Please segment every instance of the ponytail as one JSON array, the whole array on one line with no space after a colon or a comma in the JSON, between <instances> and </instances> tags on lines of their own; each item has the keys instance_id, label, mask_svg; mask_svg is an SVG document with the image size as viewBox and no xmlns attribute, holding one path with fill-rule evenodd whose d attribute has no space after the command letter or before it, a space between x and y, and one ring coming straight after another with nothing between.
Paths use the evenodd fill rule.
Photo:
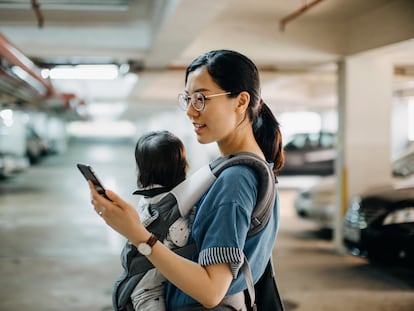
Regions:
<instances>
[{"instance_id":1,"label":"ponytail","mask_svg":"<svg viewBox=\"0 0 414 311\"><path fill-rule=\"evenodd\" d=\"M253 129L255 138L263 152L265 156L266 160L270 161L274 163L273 170L275 174L282 168L284 161L284 154L282 141L282 137L280 129L280 125L276 118L268 106L261 99L258 109L258 113L256 117L253 121Z\"/></svg>"}]
</instances>

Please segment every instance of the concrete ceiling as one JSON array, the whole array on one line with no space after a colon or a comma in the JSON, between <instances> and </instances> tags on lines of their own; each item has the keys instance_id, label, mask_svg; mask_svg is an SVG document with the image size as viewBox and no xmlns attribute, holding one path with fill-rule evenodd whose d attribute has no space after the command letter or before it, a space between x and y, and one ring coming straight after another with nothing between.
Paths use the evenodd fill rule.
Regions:
<instances>
[{"instance_id":1,"label":"concrete ceiling","mask_svg":"<svg viewBox=\"0 0 414 311\"><path fill-rule=\"evenodd\" d=\"M302 109L305 103L320 108L335 105L335 62L345 56L386 46L398 46L396 54L404 65L414 64L414 47L410 39L414 38L414 2L410 0L331 0L319 1L307 11L288 22L282 28L281 22L291 14L315 1L295 0L208 0L129 0L73 1L39 0L34 2L40 4L39 11L32 9L30 1L15 0L11 1L0 1L0 31L27 56L41 64L92 63L130 63L132 71L139 71L139 79L126 94L119 95L120 99L132 104L175 101L176 95L183 87L183 68L194 58L207 50L224 48L238 50L253 59L261 70L263 77L263 91L272 101L295 105ZM115 91L122 84L123 80L111 83ZM91 95L92 100L104 100L98 93Z\"/></svg>"}]
</instances>

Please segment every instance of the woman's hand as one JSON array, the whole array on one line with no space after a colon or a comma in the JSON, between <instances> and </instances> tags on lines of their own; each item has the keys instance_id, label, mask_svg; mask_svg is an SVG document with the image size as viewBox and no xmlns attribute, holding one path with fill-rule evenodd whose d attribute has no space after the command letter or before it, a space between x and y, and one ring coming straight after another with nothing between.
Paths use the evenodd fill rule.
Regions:
<instances>
[{"instance_id":1,"label":"woman's hand","mask_svg":"<svg viewBox=\"0 0 414 311\"><path fill-rule=\"evenodd\" d=\"M135 245L140 242L145 241L149 238L150 234L142 224L136 211L132 206L122 199L116 194L110 190L106 190L106 194L110 201L97 192L92 182L89 182L89 185L91 193L91 202L96 212L104 219L106 223L116 231L125 237Z\"/></svg>"}]
</instances>

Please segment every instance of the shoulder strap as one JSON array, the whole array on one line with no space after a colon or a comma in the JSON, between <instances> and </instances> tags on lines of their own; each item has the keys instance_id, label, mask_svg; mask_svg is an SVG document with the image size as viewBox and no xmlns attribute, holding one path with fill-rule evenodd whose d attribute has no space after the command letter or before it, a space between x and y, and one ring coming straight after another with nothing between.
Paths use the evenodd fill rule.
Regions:
<instances>
[{"instance_id":1,"label":"shoulder strap","mask_svg":"<svg viewBox=\"0 0 414 311\"><path fill-rule=\"evenodd\" d=\"M254 311L258 310L263 311L283 311L285 310L275 278L272 255L271 256L263 273L255 285L254 284L249 264L248 264L246 256L244 254L244 262L241 268L245 278L247 286L245 293L248 299L246 299L246 304L248 304L248 311Z\"/></svg>"},{"instance_id":2,"label":"shoulder strap","mask_svg":"<svg viewBox=\"0 0 414 311\"><path fill-rule=\"evenodd\" d=\"M244 276L247 285L247 289L246 290L249 297L249 301L245 301L250 304L249 305L251 309L251 311L255 311L257 310L255 293L255 289L252 275L251 271L247 258L245 254L243 254L244 258L243 263L241 267L241 270Z\"/></svg>"},{"instance_id":3,"label":"shoulder strap","mask_svg":"<svg viewBox=\"0 0 414 311\"><path fill-rule=\"evenodd\" d=\"M213 175L218 176L225 168L235 165L247 165L254 169L259 178L259 189L256 206L253 211L249 233L248 235L253 235L261 230L267 223L272 213L276 194L275 188L276 179L269 163L268 163L254 154L249 152L241 152L239 153L233 154L226 157L219 158L211 163L210 165Z\"/></svg>"}]
</instances>

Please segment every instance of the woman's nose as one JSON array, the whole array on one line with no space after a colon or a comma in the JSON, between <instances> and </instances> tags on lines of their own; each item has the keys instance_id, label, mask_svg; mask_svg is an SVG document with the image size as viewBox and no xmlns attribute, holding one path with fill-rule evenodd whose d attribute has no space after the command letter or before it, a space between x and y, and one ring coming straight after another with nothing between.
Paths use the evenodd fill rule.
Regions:
<instances>
[{"instance_id":1,"label":"woman's nose","mask_svg":"<svg viewBox=\"0 0 414 311\"><path fill-rule=\"evenodd\" d=\"M188 107L187 112L186 112L188 117L191 118L200 114L200 112L195 109L191 103Z\"/></svg>"}]
</instances>

